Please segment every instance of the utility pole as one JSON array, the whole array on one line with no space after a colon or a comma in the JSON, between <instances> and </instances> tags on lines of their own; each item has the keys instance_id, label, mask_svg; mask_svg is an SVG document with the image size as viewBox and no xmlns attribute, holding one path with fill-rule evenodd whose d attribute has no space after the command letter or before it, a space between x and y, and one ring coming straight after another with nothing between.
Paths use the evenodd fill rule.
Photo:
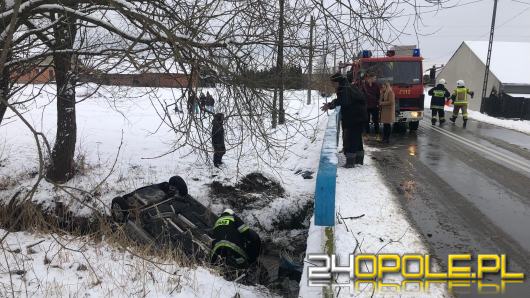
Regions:
<instances>
[{"instance_id":1,"label":"utility pole","mask_svg":"<svg viewBox=\"0 0 530 298\"><path fill-rule=\"evenodd\" d=\"M323 55L322 53L323 65L323 70L324 78L325 80L329 78L328 68L327 63L327 50L326 43L324 40L322 43ZM328 84L325 84L324 87L325 93L327 93L329 89L328 86Z\"/></svg>"},{"instance_id":2,"label":"utility pole","mask_svg":"<svg viewBox=\"0 0 530 298\"><path fill-rule=\"evenodd\" d=\"M480 112L484 113L486 93L487 93L487 87L489 74L489 70L491 57L492 47L494 34L495 24L497 5L498 0L494 0L494 3L492 19L491 25L489 42L488 49L486 65L485 70L483 86L481 99Z\"/></svg>"},{"instance_id":3,"label":"utility pole","mask_svg":"<svg viewBox=\"0 0 530 298\"><path fill-rule=\"evenodd\" d=\"M278 79L279 81L279 111L278 124L285 124L284 96L284 71L283 67L284 59L284 55L283 51L284 47L284 6L285 0L279 0L280 9L279 32L278 47L277 66L279 73Z\"/></svg>"},{"instance_id":4,"label":"utility pole","mask_svg":"<svg viewBox=\"0 0 530 298\"><path fill-rule=\"evenodd\" d=\"M313 49L313 45L314 31L315 21L313 16L311 16L310 25L310 36L309 57L309 62L308 75L307 96L307 105L311 105L312 80L313 62L313 54L314 50Z\"/></svg>"},{"instance_id":5,"label":"utility pole","mask_svg":"<svg viewBox=\"0 0 530 298\"><path fill-rule=\"evenodd\" d=\"M335 73L337 70L336 59L337 61L337 51L335 47L334 52L333 58L334 62L333 67L333 72L331 73Z\"/></svg>"}]
</instances>

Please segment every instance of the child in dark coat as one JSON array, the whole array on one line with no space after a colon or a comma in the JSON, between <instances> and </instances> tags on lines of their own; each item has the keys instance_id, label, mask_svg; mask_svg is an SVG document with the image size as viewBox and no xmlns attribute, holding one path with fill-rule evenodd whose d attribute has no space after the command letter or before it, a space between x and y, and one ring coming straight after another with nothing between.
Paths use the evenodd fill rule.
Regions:
<instances>
[{"instance_id":1,"label":"child in dark coat","mask_svg":"<svg viewBox=\"0 0 530 298\"><path fill-rule=\"evenodd\" d=\"M222 158L226 151L224 140L224 129L223 125L224 119L224 113L216 113L212 122L212 143L214 151L213 160L215 167L219 167L222 163Z\"/></svg>"}]
</instances>

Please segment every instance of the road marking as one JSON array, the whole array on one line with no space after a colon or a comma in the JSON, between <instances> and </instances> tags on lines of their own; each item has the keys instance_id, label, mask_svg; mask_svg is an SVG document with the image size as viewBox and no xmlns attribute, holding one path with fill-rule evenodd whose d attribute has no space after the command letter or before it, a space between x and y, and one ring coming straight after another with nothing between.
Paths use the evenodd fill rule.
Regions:
<instances>
[{"instance_id":1,"label":"road marking","mask_svg":"<svg viewBox=\"0 0 530 298\"><path fill-rule=\"evenodd\" d=\"M530 166L525 166L529 161L514 158L501 153L483 145L453 133L441 128L434 126L430 126L431 129L452 139L477 150L483 153L485 153L491 156L495 159L505 162L505 163L524 171L530 173Z\"/></svg>"}]
</instances>

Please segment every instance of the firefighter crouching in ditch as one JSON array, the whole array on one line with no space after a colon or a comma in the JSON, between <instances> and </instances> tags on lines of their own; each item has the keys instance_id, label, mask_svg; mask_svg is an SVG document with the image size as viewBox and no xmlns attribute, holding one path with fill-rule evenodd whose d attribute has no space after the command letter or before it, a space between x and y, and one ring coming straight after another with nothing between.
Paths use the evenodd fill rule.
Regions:
<instances>
[{"instance_id":1,"label":"firefighter crouching in ditch","mask_svg":"<svg viewBox=\"0 0 530 298\"><path fill-rule=\"evenodd\" d=\"M438 119L441 126L445 121L445 112L444 110L445 100L451 96L450 92L445 87L446 82L444 79L440 79L437 85L429 90L427 94L431 96L431 102L430 106L432 113L432 120L431 118L432 125L435 125Z\"/></svg>"},{"instance_id":2,"label":"firefighter crouching in ditch","mask_svg":"<svg viewBox=\"0 0 530 298\"><path fill-rule=\"evenodd\" d=\"M454 108L452 117L450 119L454 124L458 116L460 110L462 110L463 120L463 127L465 128L467 124L468 115L467 111L468 103L468 94L473 98L474 92L465 87L465 82L462 80L457 80L457 87L454 92L451 96L453 102Z\"/></svg>"},{"instance_id":3,"label":"firefighter crouching in ditch","mask_svg":"<svg viewBox=\"0 0 530 298\"><path fill-rule=\"evenodd\" d=\"M214 240L212 244L211 262L215 264L228 266L237 275L237 270L243 270L247 269L256 263L260 254L261 246L261 241L259 236L256 232L252 230L230 209L225 209L215 223L213 231ZM229 275L235 279L235 276Z\"/></svg>"},{"instance_id":4,"label":"firefighter crouching in ditch","mask_svg":"<svg viewBox=\"0 0 530 298\"><path fill-rule=\"evenodd\" d=\"M352 168L357 164L364 164L364 154L362 134L365 124L368 118L367 113L366 101L364 95L360 92L358 88L350 84L346 78L339 72L330 77L331 81L335 83L337 98L332 101L323 105L320 110L326 111L329 109L333 109L337 106L341 106L341 117L343 140L343 151L346 157L345 168Z\"/></svg>"}]
</instances>

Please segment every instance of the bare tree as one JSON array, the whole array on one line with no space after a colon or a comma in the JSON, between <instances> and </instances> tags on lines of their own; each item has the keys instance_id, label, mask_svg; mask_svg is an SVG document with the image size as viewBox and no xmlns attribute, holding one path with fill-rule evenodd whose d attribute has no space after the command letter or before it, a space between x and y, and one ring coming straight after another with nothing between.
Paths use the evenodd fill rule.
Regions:
<instances>
[{"instance_id":1,"label":"bare tree","mask_svg":"<svg viewBox=\"0 0 530 298\"><path fill-rule=\"evenodd\" d=\"M3 36L16 28L13 45L5 39L0 40L3 50L0 109L0 119L11 95L21 89L13 88L9 78L31 68L46 57L53 56L56 73L58 118L55 144L50 156L47 178L57 183L67 181L74 174L73 156L76 140L75 105L75 90L78 72L90 73L93 77L119 67L140 72L152 69L179 72L190 75L195 66L201 72L206 71L215 77L219 86L220 106L227 116L229 149L241 151L243 145L250 145L257 154L266 151L279 158L288 150L285 139L280 139L271 125L279 115L279 123L286 123L280 128L287 136L310 131L309 119L288 112L282 89L285 62L307 66L309 58L310 18L313 14L315 20L314 43L320 45L322 40L330 40L330 47L339 48L350 57L355 56L358 43L381 49L394 42L403 34L404 28L396 28L392 20L410 10L413 22L419 19L421 9L446 5L446 1L426 1L421 4L408 1L334 1L294 0L275 2L251 0L247 1L200 0L173 1L71 0L52 1L43 0L2 1L0 13L0 30ZM170 102L152 95L152 102L160 117L161 124L171 127L175 133L175 143L167 153L186 147L198 152L206 159L211 149L209 143L209 125L194 115L172 113L172 106L186 101L192 88L184 89ZM251 80L240 75L246 70L267 68L275 64L279 75L270 79L278 82L279 94L255 87ZM315 52L322 54L326 49L315 46ZM14 26L7 26L14 19Z\"/></svg>"}]
</instances>

